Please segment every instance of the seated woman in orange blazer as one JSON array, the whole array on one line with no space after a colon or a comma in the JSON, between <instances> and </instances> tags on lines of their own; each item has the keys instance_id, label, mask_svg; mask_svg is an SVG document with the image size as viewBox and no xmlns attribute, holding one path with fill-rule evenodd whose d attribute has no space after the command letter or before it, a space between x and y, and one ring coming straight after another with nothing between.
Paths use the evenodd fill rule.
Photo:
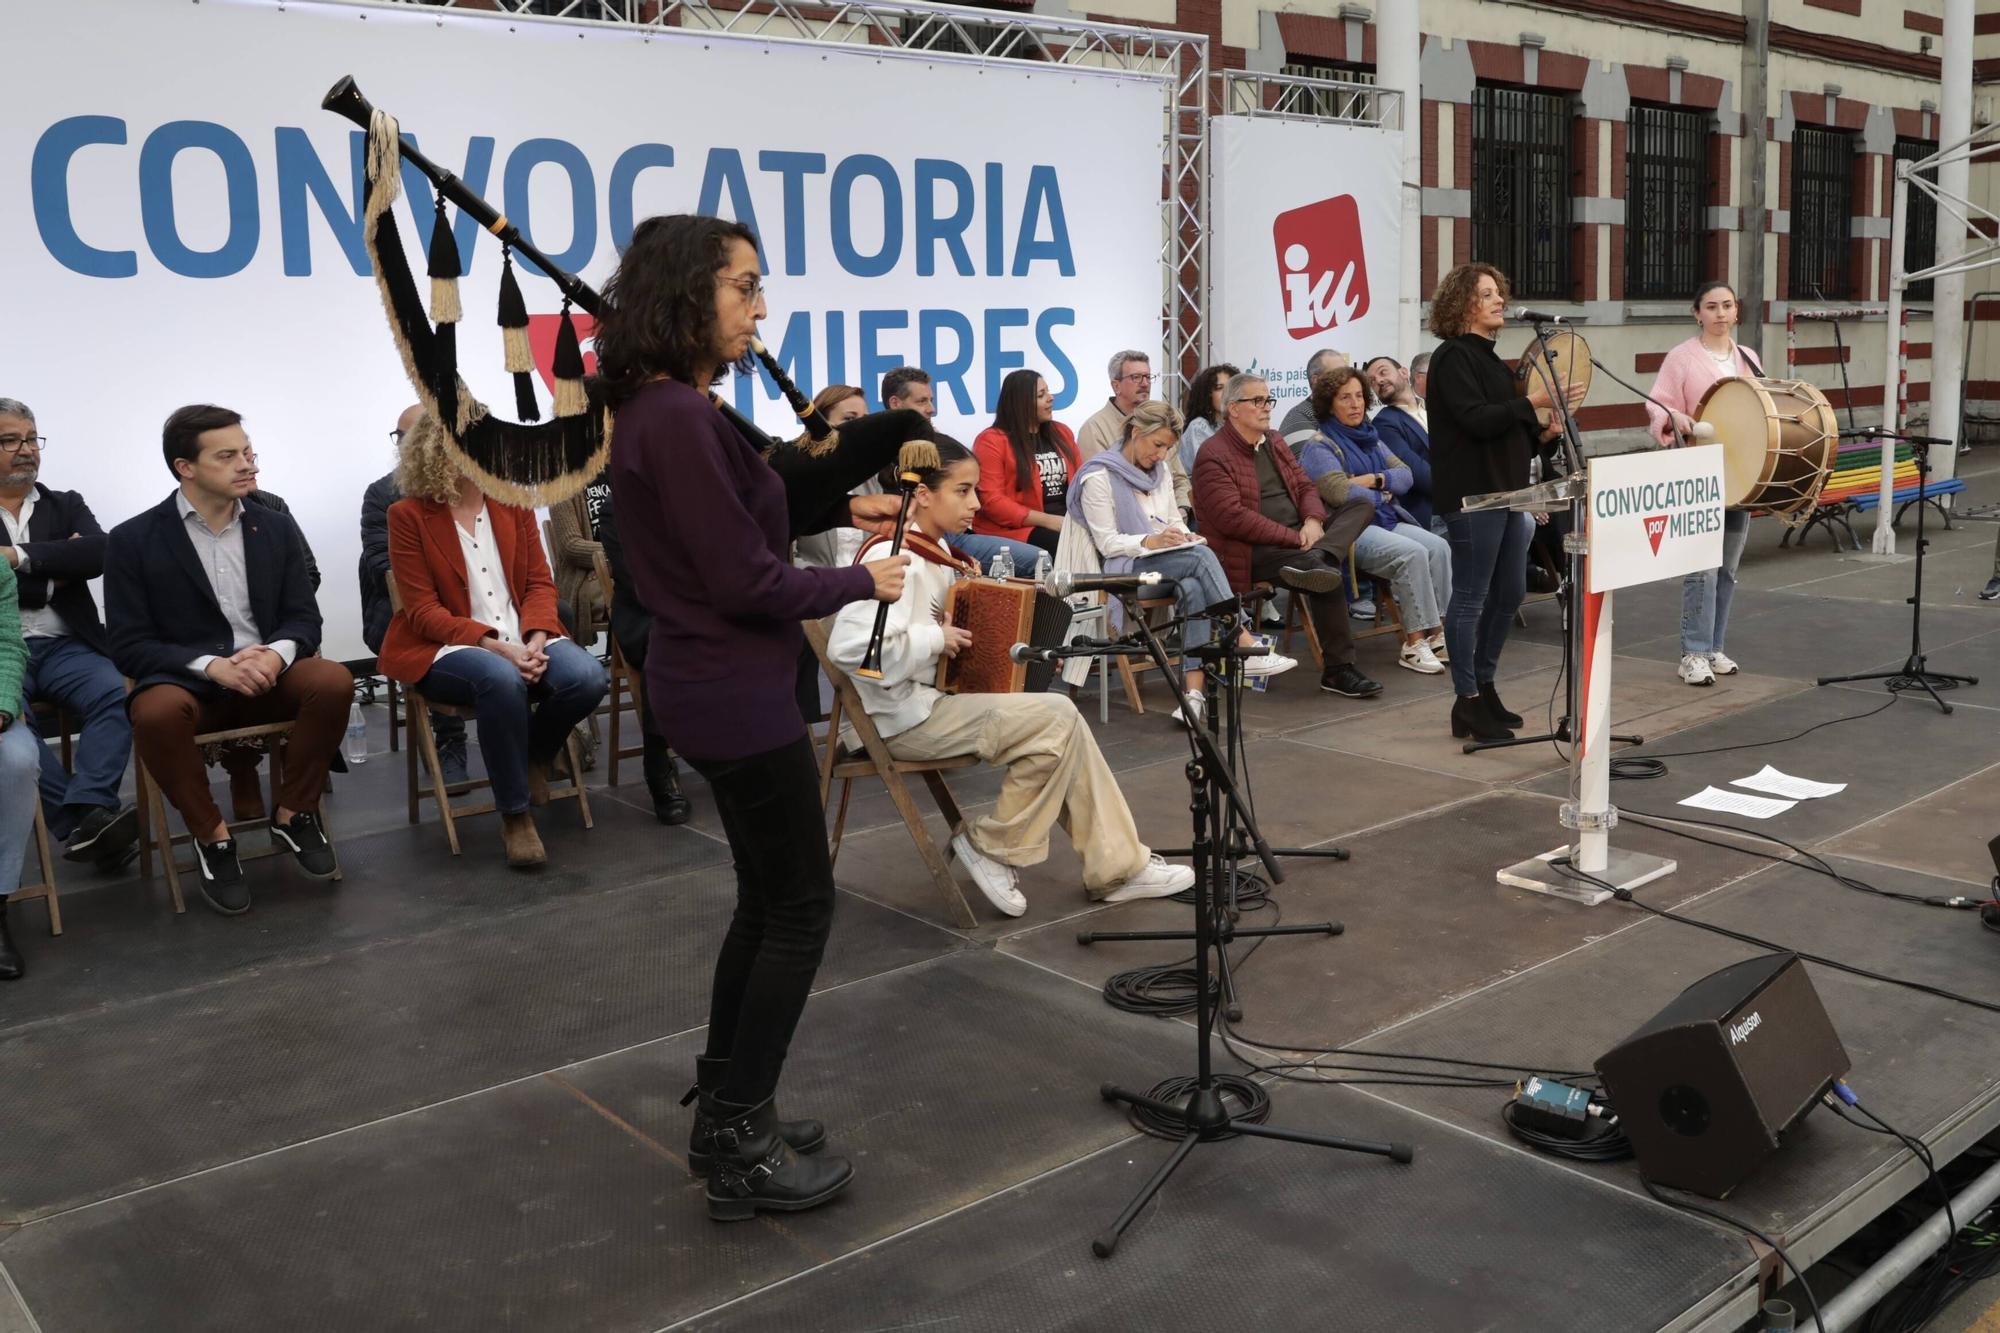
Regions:
<instances>
[{"instance_id":1,"label":"seated woman in orange blazer","mask_svg":"<svg viewBox=\"0 0 2000 1333\"><path fill-rule=\"evenodd\" d=\"M996 407L996 423L976 436L972 452L980 465L978 492L980 505L973 521L973 532L1030 543L1053 556L1065 517L1069 484L1081 460L1075 440L1066 426L1052 420L1052 397L1046 381L1035 371L1019 368L1003 380ZM1026 578L1034 571L1017 568L1016 573Z\"/></svg>"},{"instance_id":2,"label":"seated woman in orange blazer","mask_svg":"<svg viewBox=\"0 0 2000 1333\"><path fill-rule=\"evenodd\" d=\"M572 729L592 713L607 691L607 675L595 658L562 635L554 586L532 511L490 501L460 472L428 418L405 437L396 479L404 496L388 512L390 563L403 604L390 621L378 659L379 670L436 702L475 708L479 745L502 822L508 864L518 869L539 866L546 858L528 807L547 802L547 771Z\"/></svg>"}]
</instances>

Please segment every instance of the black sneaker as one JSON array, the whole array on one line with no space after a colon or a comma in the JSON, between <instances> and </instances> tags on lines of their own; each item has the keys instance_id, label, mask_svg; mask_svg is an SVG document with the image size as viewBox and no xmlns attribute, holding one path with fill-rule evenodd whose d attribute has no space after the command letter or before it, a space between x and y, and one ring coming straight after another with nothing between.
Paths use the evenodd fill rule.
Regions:
<instances>
[{"instance_id":1,"label":"black sneaker","mask_svg":"<svg viewBox=\"0 0 2000 1333\"><path fill-rule=\"evenodd\" d=\"M304 874L316 879L332 879L339 871L329 841L325 836L318 816L313 812L299 811L283 824L274 821L269 825L272 836L290 850Z\"/></svg>"},{"instance_id":2,"label":"black sneaker","mask_svg":"<svg viewBox=\"0 0 2000 1333\"><path fill-rule=\"evenodd\" d=\"M2000 600L2000 575L1997 575L1989 581L1978 595L1981 600Z\"/></svg>"},{"instance_id":3,"label":"black sneaker","mask_svg":"<svg viewBox=\"0 0 2000 1333\"><path fill-rule=\"evenodd\" d=\"M1323 673L1320 685L1321 690L1353 698L1365 698L1380 694L1384 688L1379 682L1367 677L1351 664L1341 664L1329 667Z\"/></svg>"},{"instance_id":4,"label":"black sneaker","mask_svg":"<svg viewBox=\"0 0 2000 1333\"><path fill-rule=\"evenodd\" d=\"M1330 594L1344 591L1346 584L1345 576L1337 565L1302 555L1296 563L1286 565L1277 571L1277 582L1289 588L1316 594Z\"/></svg>"},{"instance_id":5,"label":"black sneaker","mask_svg":"<svg viewBox=\"0 0 2000 1333\"><path fill-rule=\"evenodd\" d=\"M123 855L136 845L138 830L138 813L135 805L120 809L93 807L81 820L69 839L62 854L64 860L73 862L102 861Z\"/></svg>"},{"instance_id":6,"label":"black sneaker","mask_svg":"<svg viewBox=\"0 0 2000 1333\"><path fill-rule=\"evenodd\" d=\"M226 915L240 915L250 908L250 900L238 854L238 846L235 839L211 843L194 842L200 875L200 895L215 912Z\"/></svg>"}]
</instances>

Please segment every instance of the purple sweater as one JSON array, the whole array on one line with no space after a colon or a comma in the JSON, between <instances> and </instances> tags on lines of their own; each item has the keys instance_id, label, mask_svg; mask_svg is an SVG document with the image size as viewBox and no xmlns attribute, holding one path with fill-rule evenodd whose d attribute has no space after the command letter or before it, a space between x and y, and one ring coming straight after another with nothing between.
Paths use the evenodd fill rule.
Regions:
<instances>
[{"instance_id":1,"label":"purple sweater","mask_svg":"<svg viewBox=\"0 0 2000 1333\"><path fill-rule=\"evenodd\" d=\"M804 642L799 621L830 615L848 602L871 596L874 582L865 568L798 569L786 558L791 539L784 486L756 450L696 389L663 379L647 386L616 412L610 467L615 509L637 599L654 615L646 669L649 699L656 724L672 746L688 759L721 760L750 757L791 743L807 734L793 691Z\"/></svg>"}]
</instances>

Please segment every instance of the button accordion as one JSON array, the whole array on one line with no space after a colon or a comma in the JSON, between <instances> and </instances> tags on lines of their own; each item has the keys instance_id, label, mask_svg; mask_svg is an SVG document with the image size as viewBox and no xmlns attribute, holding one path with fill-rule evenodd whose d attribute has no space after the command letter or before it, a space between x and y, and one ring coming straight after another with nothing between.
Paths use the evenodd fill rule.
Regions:
<instances>
[{"instance_id":1,"label":"button accordion","mask_svg":"<svg viewBox=\"0 0 2000 1333\"><path fill-rule=\"evenodd\" d=\"M1031 580L966 577L953 582L945 601L943 623L968 631L972 642L955 656L940 657L935 687L945 693L1009 693L1046 691L1058 667L1048 662L1016 663L1008 653L1016 642L1047 649L1063 646L1073 613L1066 599L1047 593Z\"/></svg>"}]
</instances>

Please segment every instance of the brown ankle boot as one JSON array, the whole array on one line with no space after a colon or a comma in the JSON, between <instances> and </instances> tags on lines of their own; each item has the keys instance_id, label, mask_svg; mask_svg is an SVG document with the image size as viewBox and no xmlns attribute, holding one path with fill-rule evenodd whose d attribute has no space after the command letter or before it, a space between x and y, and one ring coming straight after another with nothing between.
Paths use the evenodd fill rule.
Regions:
<instances>
[{"instance_id":1,"label":"brown ankle boot","mask_svg":"<svg viewBox=\"0 0 2000 1333\"><path fill-rule=\"evenodd\" d=\"M548 805L550 798L549 779L550 775L547 767L541 764L531 762L528 766L529 793L530 805L534 807L543 807Z\"/></svg>"},{"instance_id":2,"label":"brown ankle boot","mask_svg":"<svg viewBox=\"0 0 2000 1333\"><path fill-rule=\"evenodd\" d=\"M543 866L547 857L530 813L522 812L517 814L502 814L503 845L509 867L516 869L531 869Z\"/></svg>"}]
</instances>

